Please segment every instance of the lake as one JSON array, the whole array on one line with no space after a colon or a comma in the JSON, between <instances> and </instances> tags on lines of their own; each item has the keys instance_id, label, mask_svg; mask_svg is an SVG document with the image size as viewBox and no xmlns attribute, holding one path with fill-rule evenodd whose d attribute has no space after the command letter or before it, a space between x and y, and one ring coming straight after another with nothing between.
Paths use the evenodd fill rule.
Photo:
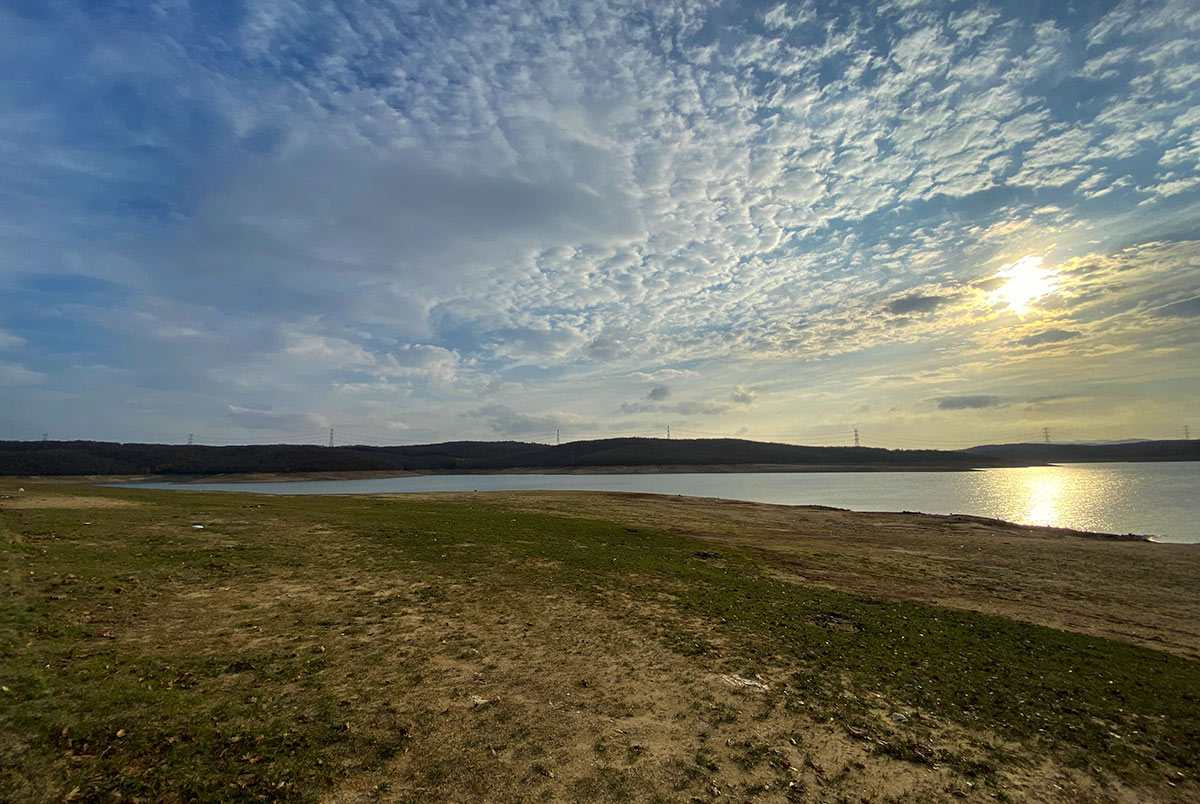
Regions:
<instances>
[{"instance_id":1,"label":"lake","mask_svg":"<svg viewBox=\"0 0 1200 804\"><path fill-rule=\"evenodd\" d=\"M1116 533L1150 535L1161 541L1200 542L1200 462L1166 462L1158 463L1096 463L995 469L961 472L724 473L636 474L547 474L435 475L396 478L252 483L135 484L143 488L237 491L276 494L362 494L453 491L538 490L583 490L640 492L722 498L788 505L822 505L862 511L917 511L940 514L971 514L1027 524Z\"/></svg>"}]
</instances>

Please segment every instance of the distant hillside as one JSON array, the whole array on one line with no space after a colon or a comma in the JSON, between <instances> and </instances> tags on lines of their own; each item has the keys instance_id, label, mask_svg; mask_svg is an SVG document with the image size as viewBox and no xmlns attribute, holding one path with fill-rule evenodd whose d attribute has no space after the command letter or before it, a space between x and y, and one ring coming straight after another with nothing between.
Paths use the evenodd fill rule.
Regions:
<instances>
[{"instance_id":1,"label":"distant hillside","mask_svg":"<svg viewBox=\"0 0 1200 804\"><path fill-rule=\"evenodd\" d=\"M511 470L560 470L576 468L715 467L756 469L766 467L819 467L833 469L963 469L1062 462L1173 460L1200 460L1200 441L1166 441L1103 445L1062 445L1026 444L981 446L962 451L895 450L861 447L814 447L731 439L678 439L620 438L573 442L557 446L520 442L463 441L424 445L381 447L359 446L326 447L286 445L226 446L135 444L82 441L0 442L0 475L191 475L367 471L480 472Z\"/></svg>"},{"instance_id":2,"label":"distant hillside","mask_svg":"<svg viewBox=\"0 0 1200 804\"><path fill-rule=\"evenodd\" d=\"M999 465L1000 461L983 456L970 456L960 452L928 450L891 450L861 447L815 447L732 439L684 439L617 438L574 442L558 446L532 445L528 452L476 458L471 465L476 469L533 468L683 466L750 465L959 468Z\"/></svg>"},{"instance_id":3,"label":"distant hillside","mask_svg":"<svg viewBox=\"0 0 1200 804\"><path fill-rule=\"evenodd\" d=\"M573 442L559 446L517 442L456 442L411 446L379 447L357 446L332 447L281 445L216 447L95 442L0 442L0 475L204 475L230 473L284 473L344 471L482 471L619 467L682 466L746 466L750 465L957 469L1001 465L1004 461L988 456L929 450L893 450L847 447L809 447L731 439L681 440L628 438Z\"/></svg>"},{"instance_id":4,"label":"distant hillside","mask_svg":"<svg viewBox=\"0 0 1200 804\"><path fill-rule=\"evenodd\" d=\"M195 445L130 444L84 441L57 442L53 441L17 442L0 442L0 475L131 475L151 474L174 475L203 475L229 473L278 473L358 471L451 470L480 457L501 460L508 454L520 453L542 446L515 442L463 442L405 447L325 447L306 445L256 445L219 447Z\"/></svg>"},{"instance_id":5,"label":"distant hillside","mask_svg":"<svg viewBox=\"0 0 1200 804\"><path fill-rule=\"evenodd\" d=\"M1157 461L1191 461L1200 460L1200 440L1167 440L1149 441L1138 441L1091 444L1057 444L1034 443L983 445L962 450L968 454L996 458L1006 462L1023 463L1122 462Z\"/></svg>"}]
</instances>

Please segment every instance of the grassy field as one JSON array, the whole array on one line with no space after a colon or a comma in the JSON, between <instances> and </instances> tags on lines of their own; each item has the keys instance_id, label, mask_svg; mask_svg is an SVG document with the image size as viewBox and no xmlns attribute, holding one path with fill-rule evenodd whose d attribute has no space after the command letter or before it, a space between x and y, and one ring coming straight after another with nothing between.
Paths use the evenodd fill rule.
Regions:
<instances>
[{"instance_id":1,"label":"grassy field","mask_svg":"<svg viewBox=\"0 0 1200 804\"><path fill-rule=\"evenodd\" d=\"M4 598L0 648L0 800L21 801L653 801L1200 800L1200 663L1181 655L982 613L870 597L796 581L771 552L676 533L462 497L399 499L156 492L61 485L3 486L0 508Z\"/></svg>"}]
</instances>

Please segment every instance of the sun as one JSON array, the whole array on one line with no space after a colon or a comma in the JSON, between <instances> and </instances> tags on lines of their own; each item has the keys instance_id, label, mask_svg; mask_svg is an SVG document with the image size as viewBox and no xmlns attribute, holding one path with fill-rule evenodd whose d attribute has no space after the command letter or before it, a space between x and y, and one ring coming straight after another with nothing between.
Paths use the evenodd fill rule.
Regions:
<instances>
[{"instance_id":1,"label":"sun","mask_svg":"<svg viewBox=\"0 0 1200 804\"><path fill-rule=\"evenodd\" d=\"M1013 263L1005 265L991 278L1005 280L1003 284L987 296L990 303L1006 303L1009 310L1020 315L1028 312L1031 303L1052 293L1057 287L1057 273L1042 267L1043 258L1031 255L1027 255Z\"/></svg>"}]
</instances>

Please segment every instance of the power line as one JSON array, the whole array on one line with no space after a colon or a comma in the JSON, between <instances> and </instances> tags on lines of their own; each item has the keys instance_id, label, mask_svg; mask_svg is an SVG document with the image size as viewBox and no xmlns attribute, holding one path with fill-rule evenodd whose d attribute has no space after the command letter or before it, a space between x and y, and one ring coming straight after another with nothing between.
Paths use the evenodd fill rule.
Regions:
<instances>
[{"instance_id":1,"label":"power line","mask_svg":"<svg viewBox=\"0 0 1200 804\"><path fill-rule=\"evenodd\" d=\"M600 436L623 437L634 437L648 435L661 435L663 431L661 427L647 430L624 430L602 431L573 431L572 435L579 436Z\"/></svg>"},{"instance_id":2,"label":"power line","mask_svg":"<svg viewBox=\"0 0 1200 804\"><path fill-rule=\"evenodd\" d=\"M351 428L343 427L339 427L337 431L338 435L337 438L344 444L349 444L351 440L364 439L369 441L382 442L386 445L391 446L400 445L406 443L418 443L409 439L398 439L393 435L387 435L372 433L368 433Z\"/></svg>"},{"instance_id":3,"label":"power line","mask_svg":"<svg viewBox=\"0 0 1200 804\"><path fill-rule=\"evenodd\" d=\"M871 439L876 443L886 445L897 444L905 447L918 448L946 448L975 446L986 443L1025 443L1037 440L1041 437L1041 433L1026 433L1013 436L1008 436L997 438L955 439L944 439L913 437L907 437L887 435Z\"/></svg>"},{"instance_id":4,"label":"power line","mask_svg":"<svg viewBox=\"0 0 1200 804\"><path fill-rule=\"evenodd\" d=\"M626 438L663 437L671 439L708 438L756 440L805 446L824 447L847 446L847 438L854 447L861 447L866 439L863 428L855 426L847 430L835 427L784 433L741 432L735 433L695 430L667 424L662 429L632 430L583 430L564 433L562 426L543 434L525 434L520 440L558 446L576 441L611 437ZM334 446L367 446L398 447L434 443L427 439L397 439L393 434L368 432L349 426L307 433L251 436L225 434L209 436L188 432L187 444L192 445L300 444ZM1052 443L1050 427L1045 425L1040 431L994 437L978 436L973 439L925 437L915 435L867 434L874 448L901 449L957 449L991 443ZM1055 443L1086 442L1082 434L1055 430ZM492 440L496 436L476 434L458 437L452 440ZM1190 439L1190 425L1181 425L1184 439ZM48 433L43 433L43 440L48 440Z\"/></svg>"},{"instance_id":5,"label":"power line","mask_svg":"<svg viewBox=\"0 0 1200 804\"><path fill-rule=\"evenodd\" d=\"M285 435L256 437L242 436L200 436L200 442L219 445L223 444L235 446L245 444L286 444L297 443L320 444L326 433L322 431L317 433L302 435Z\"/></svg>"},{"instance_id":6,"label":"power line","mask_svg":"<svg viewBox=\"0 0 1200 804\"><path fill-rule=\"evenodd\" d=\"M784 438L820 440L832 442L840 442L844 440L844 436L833 432L817 435L810 433L742 433L734 434L676 428L676 433L683 433L723 438L741 438L745 439L756 438Z\"/></svg>"}]
</instances>

